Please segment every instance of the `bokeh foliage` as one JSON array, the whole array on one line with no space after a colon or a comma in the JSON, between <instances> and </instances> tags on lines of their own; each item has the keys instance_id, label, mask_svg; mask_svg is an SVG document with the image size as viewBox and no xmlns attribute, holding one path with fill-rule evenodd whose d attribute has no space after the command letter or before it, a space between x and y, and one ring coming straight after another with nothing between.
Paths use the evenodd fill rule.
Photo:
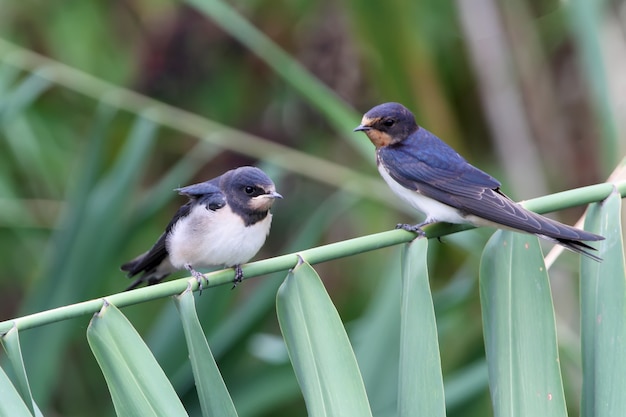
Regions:
<instances>
[{"instance_id":1,"label":"bokeh foliage","mask_svg":"<svg viewBox=\"0 0 626 417\"><path fill-rule=\"evenodd\" d=\"M100 2L89 0L44 3L4 0L0 22L0 320L121 291L128 283L117 266L152 244L180 202L172 188L209 178L240 164L257 164L269 173L286 199L276 205L273 230L258 259L388 229L412 218L377 179L372 155L365 138L351 133L361 112L382 101L401 101L415 111L420 123L458 149L467 159L503 180L505 192L520 199L604 180L624 152L619 78L624 72L624 41L618 35L625 6L617 2L489 2L392 1L382 4L361 1L235 2ZM283 274L249 281L233 292L223 286L204 293L198 305L200 320L241 416L306 415L285 351L274 347L279 333L273 299ZM491 231L477 230L446 237L429 245L430 276L438 324L449 416L490 414L477 281L479 254ZM316 266L353 338L382 342L357 344L356 355L372 365L362 372L367 389L384 397L398 376L380 358L398 363L386 341L395 301L388 294L398 290L400 248L389 248ZM66 416L114 413L101 376L84 341L86 317L21 333L22 347L34 395L39 405ZM162 300L124 309L143 336L184 402L197 403L182 334L172 303ZM581 367L578 351L578 286L572 272L577 257L566 253L553 269L564 384L570 415L578 415ZM34 51L66 65L60 67L31 58ZM573 223L581 211L567 211L560 219ZM267 36L268 44L260 42L251 25ZM152 101L126 93L130 89L159 101ZM243 19L227 20L236 10Z\"/></svg>"}]
</instances>

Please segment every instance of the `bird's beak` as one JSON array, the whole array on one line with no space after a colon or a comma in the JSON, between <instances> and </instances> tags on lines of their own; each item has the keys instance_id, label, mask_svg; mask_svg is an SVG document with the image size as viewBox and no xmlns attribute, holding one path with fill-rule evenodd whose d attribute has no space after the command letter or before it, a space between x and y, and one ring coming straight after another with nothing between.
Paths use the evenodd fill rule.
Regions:
<instances>
[{"instance_id":1,"label":"bird's beak","mask_svg":"<svg viewBox=\"0 0 626 417\"><path fill-rule=\"evenodd\" d=\"M362 124L358 126L352 131L356 132L361 131L367 131L371 130L371 127Z\"/></svg>"},{"instance_id":2,"label":"bird's beak","mask_svg":"<svg viewBox=\"0 0 626 417\"><path fill-rule=\"evenodd\" d=\"M258 210L263 211L268 210L272 205L275 199L283 199L282 195L274 191L269 192L253 197L249 203L249 207L254 210Z\"/></svg>"},{"instance_id":3,"label":"bird's beak","mask_svg":"<svg viewBox=\"0 0 626 417\"><path fill-rule=\"evenodd\" d=\"M264 197L275 199L278 198L278 199L282 199L283 197L282 195L274 191L264 195Z\"/></svg>"}]
</instances>

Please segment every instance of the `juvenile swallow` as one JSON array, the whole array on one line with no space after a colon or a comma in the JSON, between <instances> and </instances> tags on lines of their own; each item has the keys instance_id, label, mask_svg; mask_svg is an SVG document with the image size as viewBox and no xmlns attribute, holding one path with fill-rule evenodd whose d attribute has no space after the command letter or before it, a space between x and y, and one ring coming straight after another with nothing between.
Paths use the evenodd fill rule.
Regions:
<instances>
[{"instance_id":1,"label":"juvenile swallow","mask_svg":"<svg viewBox=\"0 0 626 417\"><path fill-rule=\"evenodd\" d=\"M568 249L599 261L599 257L588 250L596 250L582 241L602 241L604 237L569 226L527 210L501 192L499 181L469 163L450 147L429 131L417 125L414 116L407 108L397 103L385 103L372 108L363 117L360 125L353 131L363 131L375 146L378 171L395 194L426 216L425 220L417 225L399 224L395 227L425 236L422 227L435 222L444 222L462 224L467 223L477 226L488 226L526 232L561 245Z\"/></svg>"},{"instance_id":2,"label":"juvenile swallow","mask_svg":"<svg viewBox=\"0 0 626 417\"><path fill-rule=\"evenodd\" d=\"M253 257L263 245L270 230L272 216L270 209L275 199L283 197L275 190L274 182L261 170L254 167L241 167L229 171L211 180L177 189L180 194L188 197L189 201L179 208L161 236L150 250L121 266L121 270L126 271L129 278L142 273L126 290L133 289L145 282L149 285L156 284L170 274L178 270L185 269L198 281L200 290L205 276L195 269L222 265L235 268L235 285L243 280L243 274L240 265Z\"/></svg>"}]
</instances>

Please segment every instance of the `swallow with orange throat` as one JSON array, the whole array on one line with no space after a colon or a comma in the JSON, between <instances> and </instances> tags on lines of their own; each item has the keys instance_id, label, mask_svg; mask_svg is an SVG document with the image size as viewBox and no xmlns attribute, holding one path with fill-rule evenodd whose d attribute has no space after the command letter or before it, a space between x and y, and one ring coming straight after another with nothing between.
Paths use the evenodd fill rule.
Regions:
<instances>
[{"instance_id":1,"label":"swallow with orange throat","mask_svg":"<svg viewBox=\"0 0 626 417\"><path fill-rule=\"evenodd\" d=\"M513 201L500 190L500 182L484 172L470 164L455 151L436 136L416 123L414 115L403 105L396 103L384 103L373 108L363 115L361 124L353 130L364 132L376 148L376 159L379 173L394 193L425 216L424 222L414 225L398 223L397 227L424 236L423 227L431 223L442 222L501 228L529 233L562 246L572 251L600 261L600 257L591 252L596 249L584 242L604 240L604 237L569 226L530 211Z\"/></svg>"}]
</instances>

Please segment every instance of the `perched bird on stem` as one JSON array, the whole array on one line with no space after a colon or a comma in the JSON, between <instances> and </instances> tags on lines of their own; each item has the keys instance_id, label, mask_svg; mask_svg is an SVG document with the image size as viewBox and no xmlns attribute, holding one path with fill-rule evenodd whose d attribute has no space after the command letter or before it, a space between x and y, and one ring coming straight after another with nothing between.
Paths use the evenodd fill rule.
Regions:
<instances>
[{"instance_id":1,"label":"perched bird on stem","mask_svg":"<svg viewBox=\"0 0 626 417\"><path fill-rule=\"evenodd\" d=\"M594 249L583 241L603 241L604 237L569 226L527 210L500 191L501 184L494 178L470 164L455 151L432 133L417 125L414 116L407 108L397 103L386 103L377 106L365 113L359 126L353 130L364 132L376 148L376 159L379 172L394 193L425 215L425 220L417 225L400 224L396 227L425 236L422 227L435 222L444 222L462 224L467 223L477 226L488 226L526 232L561 245L568 249L599 261L599 257L589 251Z\"/></svg>"},{"instance_id":2,"label":"perched bird on stem","mask_svg":"<svg viewBox=\"0 0 626 417\"><path fill-rule=\"evenodd\" d=\"M189 198L189 202L179 208L161 236L150 250L121 266L122 271L127 271L129 278L142 273L126 290L134 289L143 283L150 285L155 284L177 270L186 269L197 280L201 291L205 276L195 269L223 265L235 268L235 286L243 280L243 274L240 265L253 257L263 245L270 230L272 216L270 209L275 199L283 197L275 190L274 182L261 170L254 167L239 167L208 181L175 190Z\"/></svg>"}]
</instances>

